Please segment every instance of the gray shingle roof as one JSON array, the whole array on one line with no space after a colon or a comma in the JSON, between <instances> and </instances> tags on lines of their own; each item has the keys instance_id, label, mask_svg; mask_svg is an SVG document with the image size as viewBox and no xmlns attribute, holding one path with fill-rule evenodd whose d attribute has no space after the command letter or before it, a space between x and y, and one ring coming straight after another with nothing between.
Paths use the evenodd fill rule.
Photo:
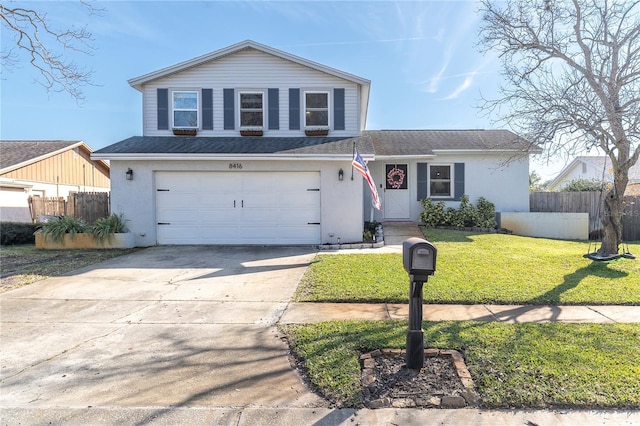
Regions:
<instances>
[{"instance_id":1,"label":"gray shingle roof","mask_svg":"<svg viewBox=\"0 0 640 426\"><path fill-rule=\"evenodd\" d=\"M49 141L34 141L13 140L9 141L0 141L0 169L4 169L12 166L30 161L81 143L81 141L63 141L59 140Z\"/></svg>"},{"instance_id":2,"label":"gray shingle roof","mask_svg":"<svg viewBox=\"0 0 640 426\"><path fill-rule=\"evenodd\" d=\"M99 156L111 154L251 154L283 154L318 155L351 155L354 141L361 155L373 155L373 147L368 137L345 138L337 137L176 137L170 136L164 137L138 136L129 138L94 152L94 155Z\"/></svg>"},{"instance_id":3,"label":"gray shingle roof","mask_svg":"<svg viewBox=\"0 0 640 426\"><path fill-rule=\"evenodd\" d=\"M261 154L338 155L351 155L354 141L361 155L392 156L406 156L433 155L436 150L513 150L525 152L538 149L526 140L507 130L380 130L378 131L364 131L361 137L207 137L139 136L129 138L94 152L96 156L106 158L111 154L121 155L158 154L206 154L215 155L242 154L257 155Z\"/></svg>"},{"instance_id":4,"label":"gray shingle roof","mask_svg":"<svg viewBox=\"0 0 640 426\"><path fill-rule=\"evenodd\" d=\"M376 156L398 156L421 155L433 155L436 150L478 150L482 151L493 150L511 150L522 151L537 150L537 147L526 140L507 130L375 130L362 133L371 137L374 147Z\"/></svg>"}]
</instances>

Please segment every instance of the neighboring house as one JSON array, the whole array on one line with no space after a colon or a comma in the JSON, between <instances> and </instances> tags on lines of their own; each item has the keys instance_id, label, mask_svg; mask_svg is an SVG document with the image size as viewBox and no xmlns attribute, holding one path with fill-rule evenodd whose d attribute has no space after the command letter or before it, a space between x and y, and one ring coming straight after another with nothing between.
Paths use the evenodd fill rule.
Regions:
<instances>
[{"instance_id":1,"label":"neighboring house","mask_svg":"<svg viewBox=\"0 0 640 426\"><path fill-rule=\"evenodd\" d=\"M110 190L109 165L104 161L90 159L92 149L82 141L0 141L0 220L6 221L31 222L28 200L29 197L65 197L74 192L97 192Z\"/></svg>"},{"instance_id":2,"label":"neighboring house","mask_svg":"<svg viewBox=\"0 0 640 426\"><path fill-rule=\"evenodd\" d=\"M383 210L373 213L374 220L417 220L421 210L419 200L427 195L455 206L463 193L474 201L482 195L494 203L498 211L529 211L528 182L529 143L509 131L365 131L370 81L249 40L128 81L143 96L143 136L135 136L94 152L91 158L111 161L112 176L111 211L124 214L139 246L162 244L318 244L362 241L363 222L372 218L370 188L350 165L355 147L368 164L382 198Z\"/></svg>"},{"instance_id":3,"label":"neighboring house","mask_svg":"<svg viewBox=\"0 0 640 426\"><path fill-rule=\"evenodd\" d=\"M572 181L576 180L603 181L609 183L613 182L613 173L610 159L605 156L577 156L571 163L561 170L557 176L545 188L550 191L559 191ZM625 193L628 195L640 194L640 163L637 163L629 169L629 182Z\"/></svg>"}]
</instances>

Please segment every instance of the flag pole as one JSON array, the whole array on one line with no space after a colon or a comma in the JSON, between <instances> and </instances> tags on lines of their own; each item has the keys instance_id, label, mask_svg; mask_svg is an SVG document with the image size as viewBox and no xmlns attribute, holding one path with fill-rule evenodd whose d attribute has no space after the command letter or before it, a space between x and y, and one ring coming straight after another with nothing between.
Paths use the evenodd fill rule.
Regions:
<instances>
[{"instance_id":1,"label":"flag pole","mask_svg":"<svg viewBox=\"0 0 640 426\"><path fill-rule=\"evenodd\" d=\"M355 141L353 142L352 157L352 161L355 157L355 149L356 151ZM353 164L352 162L352 168L351 179L353 182L354 178L354 169Z\"/></svg>"}]
</instances>

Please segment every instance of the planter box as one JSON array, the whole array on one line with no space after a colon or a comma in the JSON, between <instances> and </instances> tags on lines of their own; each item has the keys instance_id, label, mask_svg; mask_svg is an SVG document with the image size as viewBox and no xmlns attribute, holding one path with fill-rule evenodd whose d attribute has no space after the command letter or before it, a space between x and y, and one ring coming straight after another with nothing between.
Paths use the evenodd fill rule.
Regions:
<instances>
[{"instance_id":1,"label":"planter box","mask_svg":"<svg viewBox=\"0 0 640 426\"><path fill-rule=\"evenodd\" d=\"M308 129L306 130L305 131L305 135L308 136L327 136L329 132L329 129Z\"/></svg>"},{"instance_id":2,"label":"planter box","mask_svg":"<svg viewBox=\"0 0 640 426\"><path fill-rule=\"evenodd\" d=\"M173 134L177 136L196 136L197 134L197 129L173 129Z\"/></svg>"},{"instance_id":3,"label":"planter box","mask_svg":"<svg viewBox=\"0 0 640 426\"><path fill-rule=\"evenodd\" d=\"M242 136L252 136L256 137L259 136L263 136L263 130L240 130L241 137Z\"/></svg>"},{"instance_id":4,"label":"planter box","mask_svg":"<svg viewBox=\"0 0 640 426\"><path fill-rule=\"evenodd\" d=\"M119 233L113 234L110 238L103 241L98 241L93 234L87 234L81 233L77 234L73 237L69 234L65 235L63 241L55 241L46 237L41 233L35 233L35 241L36 249L47 249L51 250L62 249L121 249L134 247L134 239L132 233Z\"/></svg>"}]
</instances>

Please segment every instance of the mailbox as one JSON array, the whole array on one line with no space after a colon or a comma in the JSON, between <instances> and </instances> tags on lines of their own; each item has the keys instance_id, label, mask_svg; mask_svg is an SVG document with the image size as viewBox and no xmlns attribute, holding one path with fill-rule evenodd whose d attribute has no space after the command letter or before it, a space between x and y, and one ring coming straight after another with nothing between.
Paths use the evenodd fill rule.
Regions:
<instances>
[{"instance_id":1,"label":"mailbox","mask_svg":"<svg viewBox=\"0 0 640 426\"><path fill-rule=\"evenodd\" d=\"M414 237L408 239L403 242L403 261L404 269L411 275L418 277L424 277L424 281L426 281L426 276L434 274L436 267L436 260L437 248L431 243L423 239Z\"/></svg>"}]
</instances>

